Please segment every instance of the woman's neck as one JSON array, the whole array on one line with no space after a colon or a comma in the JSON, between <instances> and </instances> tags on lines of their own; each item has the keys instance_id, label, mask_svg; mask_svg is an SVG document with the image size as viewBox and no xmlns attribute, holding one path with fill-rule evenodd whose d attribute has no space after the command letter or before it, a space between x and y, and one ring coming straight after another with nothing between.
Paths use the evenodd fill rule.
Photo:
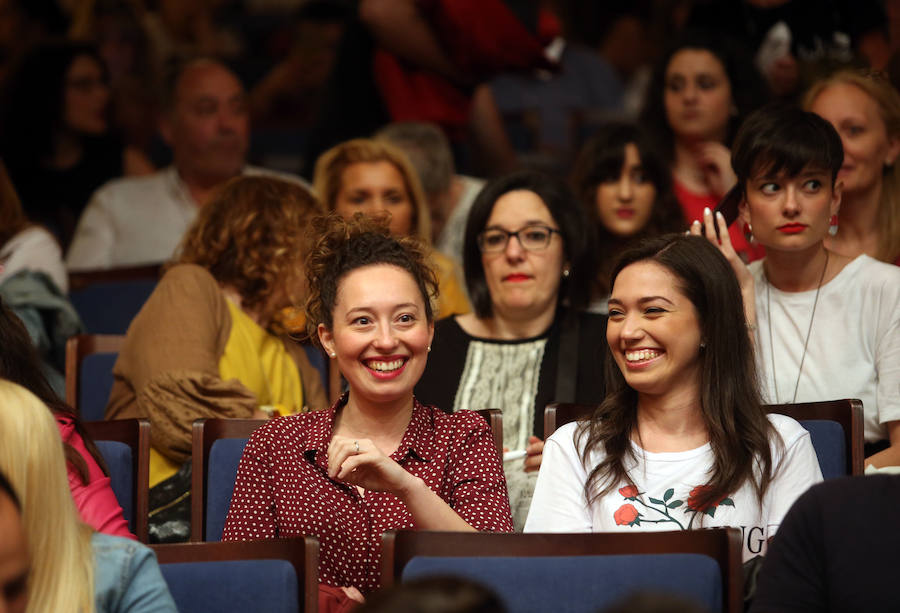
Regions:
<instances>
[{"instance_id":1,"label":"woman's neck","mask_svg":"<svg viewBox=\"0 0 900 613\"><path fill-rule=\"evenodd\" d=\"M879 181L868 190L851 193L843 192L839 216L838 232L836 236L826 238L826 245L830 250L846 256L853 257L864 254L877 258L878 250L880 229L878 225L878 213L881 202L882 182Z\"/></svg>"},{"instance_id":2,"label":"woman's neck","mask_svg":"<svg viewBox=\"0 0 900 613\"><path fill-rule=\"evenodd\" d=\"M674 145L674 156L672 166L672 173L679 183L692 192L702 194L708 191L704 173L695 151L697 143L680 141L676 141Z\"/></svg>"},{"instance_id":3,"label":"woman's neck","mask_svg":"<svg viewBox=\"0 0 900 613\"><path fill-rule=\"evenodd\" d=\"M763 264L767 282L779 290L786 292L802 292L816 289L831 280L849 260L825 249L821 242L806 250L797 252L767 249L767 254Z\"/></svg>"},{"instance_id":4,"label":"woman's neck","mask_svg":"<svg viewBox=\"0 0 900 613\"><path fill-rule=\"evenodd\" d=\"M632 438L646 451L657 452L674 452L694 449L708 442L708 431L700 409L699 390L691 388L662 395L639 394L637 413L637 428Z\"/></svg>"},{"instance_id":5,"label":"woman's neck","mask_svg":"<svg viewBox=\"0 0 900 613\"><path fill-rule=\"evenodd\" d=\"M523 313L506 314L499 312L495 305L493 317L485 318L478 318L473 314L462 315L457 318L458 323L465 331L474 336L496 340L516 340L536 337L542 334L552 325L556 311L555 303L551 308L548 308L533 316Z\"/></svg>"},{"instance_id":6,"label":"woman's neck","mask_svg":"<svg viewBox=\"0 0 900 613\"><path fill-rule=\"evenodd\" d=\"M346 437L367 438L374 441L385 453L391 453L399 444L410 422L414 404L412 392L405 398L384 403L372 402L351 391L346 404L338 416L334 432Z\"/></svg>"},{"instance_id":7,"label":"woman's neck","mask_svg":"<svg viewBox=\"0 0 900 613\"><path fill-rule=\"evenodd\" d=\"M56 139L52 153L48 161L50 167L60 170L64 170L74 167L81 159L83 155L83 147L79 139L74 135L68 132L59 135Z\"/></svg>"}]
</instances>

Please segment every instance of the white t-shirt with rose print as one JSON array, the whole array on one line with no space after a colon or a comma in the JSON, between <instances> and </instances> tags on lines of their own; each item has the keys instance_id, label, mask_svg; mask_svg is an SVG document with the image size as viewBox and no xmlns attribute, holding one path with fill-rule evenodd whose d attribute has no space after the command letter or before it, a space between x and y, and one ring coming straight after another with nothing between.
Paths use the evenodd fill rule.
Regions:
<instances>
[{"instance_id":1,"label":"white t-shirt with rose print","mask_svg":"<svg viewBox=\"0 0 900 613\"><path fill-rule=\"evenodd\" d=\"M591 468L599 464L605 455L600 449L590 452L587 469L581 458L585 437L577 443L574 439L577 424L571 423L559 428L545 443L541 468L524 532L602 532L642 530L659 531L730 526L742 529L744 560L765 553L767 540L773 535L793 502L812 485L822 480L819 464L808 433L798 422L786 416L771 413L768 417L783 441L783 448L774 440L771 444L775 469L774 477L760 505L750 482L711 508L697 510L693 496L706 482L714 458L709 443L690 451L659 453L647 452L634 444L635 460L629 461L628 472L636 486L623 483L610 493L588 505L584 489Z\"/></svg>"}]
</instances>

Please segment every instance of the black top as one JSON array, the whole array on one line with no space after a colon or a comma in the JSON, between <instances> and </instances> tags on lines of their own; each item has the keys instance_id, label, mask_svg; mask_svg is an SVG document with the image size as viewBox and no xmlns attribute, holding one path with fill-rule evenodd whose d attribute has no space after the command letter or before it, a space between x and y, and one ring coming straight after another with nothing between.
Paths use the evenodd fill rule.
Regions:
<instances>
[{"instance_id":1,"label":"black top","mask_svg":"<svg viewBox=\"0 0 900 613\"><path fill-rule=\"evenodd\" d=\"M770 546L760 575L751 613L850 611L897 611L899 599L893 582L897 580L897 553L900 548L900 475L876 475L829 480L811 488L797 500L782 522Z\"/></svg>"},{"instance_id":2,"label":"black top","mask_svg":"<svg viewBox=\"0 0 900 613\"><path fill-rule=\"evenodd\" d=\"M550 328L537 337L518 340L496 340L473 337L464 331L453 317L436 322L434 339L425 370L415 389L415 395L421 402L439 407L447 412L452 410L465 366L470 342L474 340L497 345L524 345L543 338L547 339L540 367L535 404L533 434L543 439L543 412L546 405L558 399L554 397L557 386L557 371L560 353L561 321L571 312L561 308ZM606 317L597 313L577 313L579 320L577 347L564 347L569 358L575 351L575 397L569 401L583 404L599 404L605 396L604 365L607 353L606 336ZM476 409L505 407L489 407L474 406L461 408ZM489 377L491 373L485 372L481 376Z\"/></svg>"},{"instance_id":3,"label":"black top","mask_svg":"<svg viewBox=\"0 0 900 613\"><path fill-rule=\"evenodd\" d=\"M123 144L113 136L83 137L84 152L81 159L75 166L65 169L57 169L44 166L32 160L19 160L12 156L5 160L12 180L27 216L31 221L45 226L55 234L65 250L70 242L79 218L94 191L108 181L123 176Z\"/></svg>"}]
</instances>

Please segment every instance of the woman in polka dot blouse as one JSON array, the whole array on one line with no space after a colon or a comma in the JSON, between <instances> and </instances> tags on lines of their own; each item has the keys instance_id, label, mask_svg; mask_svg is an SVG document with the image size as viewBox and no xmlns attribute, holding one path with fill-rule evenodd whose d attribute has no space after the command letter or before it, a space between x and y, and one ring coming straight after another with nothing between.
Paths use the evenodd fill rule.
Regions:
<instances>
[{"instance_id":1,"label":"woman in polka dot blouse","mask_svg":"<svg viewBox=\"0 0 900 613\"><path fill-rule=\"evenodd\" d=\"M257 430L248 442L241 460L223 540L246 540L315 534L320 540L320 603L333 606L340 600L357 599L378 587L382 532L393 529L512 531L512 522L503 471L486 421L473 411L449 414L417 402L412 391L423 371L434 331L432 303L437 284L421 245L413 238L391 238L384 222L356 218L349 223L333 217L318 221L319 237L308 262L309 297L306 324L349 383L349 390L330 409L276 419Z\"/></svg>"}]
</instances>

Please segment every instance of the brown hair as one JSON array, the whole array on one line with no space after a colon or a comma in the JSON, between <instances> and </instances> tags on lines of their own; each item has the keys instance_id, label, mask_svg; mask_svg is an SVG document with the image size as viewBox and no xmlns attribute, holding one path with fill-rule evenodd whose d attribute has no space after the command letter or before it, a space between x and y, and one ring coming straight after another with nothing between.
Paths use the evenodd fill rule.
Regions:
<instances>
[{"instance_id":1,"label":"brown hair","mask_svg":"<svg viewBox=\"0 0 900 613\"><path fill-rule=\"evenodd\" d=\"M350 166L357 163L372 163L385 161L394 165L402 176L414 210L413 221L414 234L427 244L430 244L431 230L431 218L427 200L419 178L407 156L402 150L384 140L354 139L342 143L323 153L316 162L313 183L314 190L328 211L334 211L344 172Z\"/></svg>"},{"instance_id":2,"label":"brown hair","mask_svg":"<svg viewBox=\"0 0 900 613\"><path fill-rule=\"evenodd\" d=\"M885 126L888 138L900 138L900 95L884 73L867 69L847 70L839 71L824 79L817 81L806 93L803 104L804 109L809 110L815 100L824 90L833 85L844 84L857 87L875 101ZM881 200L879 204L877 226L879 230L877 259L892 263L900 254L900 163L899 159L892 166L884 168Z\"/></svg>"},{"instance_id":3,"label":"brown hair","mask_svg":"<svg viewBox=\"0 0 900 613\"><path fill-rule=\"evenodd\" d=\"M275 304L280 293L286 291L289 302L300 304L302 296L293 295L293 289L303 277L303 265L309 243L307 228L309 220L320 212L320 206L310 193L300 185L275 178L254 176L234 178L225 183L202 209L182 241L175 263L193 263L207 268L218 282L232 286L240 295L243 309L259 311L264 321L270 321L275 312L288 304Z\"/></svg>"},{"instance_id":4,"label":"brown hair","mask_svg":"<svg viewBox=\"0 0 900 613\"><path fill-rule=\"evenodd\" d=\"M418 237L392 237L385 218L369 218L358 212L350 222L335 214L313 220L316 242L310 253L307 265L308 296L306 305L307 331L311 339L318 343L317 327L320 323L330 330L333 325L333 314L340 280L349 272L365 266L380 264L395 266L409 272L419 289L425 305L426 320L431 323L434 319L434 301L438 293L437 279L428 259L428 248Z\"/></svg>"},{"instance_id":5,"label":"brown hair","mask_svg":"<svg viewBox=\"0 0 900 613\"><path fill-rule=\"evenodd\" d=\"M0 159L0 247L21 231L31 224L25 214L20 201L3 162Z\"/></svg>"}]
</instances>

